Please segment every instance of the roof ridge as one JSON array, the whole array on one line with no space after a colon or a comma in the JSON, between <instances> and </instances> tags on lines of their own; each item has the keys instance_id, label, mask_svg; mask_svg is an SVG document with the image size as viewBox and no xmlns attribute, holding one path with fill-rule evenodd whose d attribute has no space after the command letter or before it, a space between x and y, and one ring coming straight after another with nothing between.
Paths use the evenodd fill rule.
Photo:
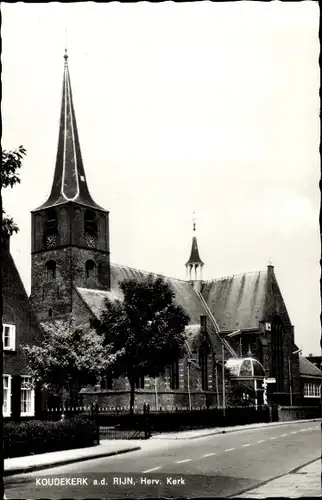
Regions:
<instances>
[{"instance_id":1,"label":"roof ridge","mask_svg":"<svg viewBox=\"0 0 322 500\"><path fill-rule=\"evenodd\" d=\"M254 274L267 273L267 270L258 270L256 271L252 271L230 275L226 275L218 278L214 278L209 280L203 280L206 282L210 283L215 281L219 281L231 278L233 278L246 275Z\"/></svg>"},{"instance_id":2,"label":"roof ridge","mask_svg":"<svg viewBox=\"0 0 322 500\"><path fill-rule=\"evenodd\" d=\"M177 278L173 277L164 275L164 274L154 272L141 269L122 264L118 264L114 262L112 262L110 263L111 267L113 265L129 269L134 271L138 271L143 273L150 274L154 276L158 276L169 279L179 281L184 283L188 283L190 281Z\"/></svg>"}]
</instances>

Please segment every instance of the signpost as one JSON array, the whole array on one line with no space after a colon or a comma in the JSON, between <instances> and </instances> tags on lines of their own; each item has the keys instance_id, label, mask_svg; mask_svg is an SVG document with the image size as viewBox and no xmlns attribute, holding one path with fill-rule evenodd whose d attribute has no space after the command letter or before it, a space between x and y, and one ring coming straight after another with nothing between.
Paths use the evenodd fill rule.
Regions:
<instances>
[{"instance_id":1,"label":"signpost","mask_svg":"<svg viewBox=\"0 0 322 500\"><path fill-rule=\"evenodd\" d=\"M270 377L268 378L264 378L263 383L264 391L263 398L264 400L264 404L267 404L267 384L274 383L276 383L276 378Z\"/></svg>"}]
</instances>

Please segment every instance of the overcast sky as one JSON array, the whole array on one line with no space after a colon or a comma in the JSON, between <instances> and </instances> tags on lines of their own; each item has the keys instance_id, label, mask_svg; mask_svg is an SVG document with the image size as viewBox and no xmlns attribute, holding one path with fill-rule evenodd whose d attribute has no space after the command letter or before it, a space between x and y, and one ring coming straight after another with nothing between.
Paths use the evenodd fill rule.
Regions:
<instances>
[{"instance_id":1,"label":"overcast sky","mask_svg":"<svg viewBox=\"0 0 322 500\"><path fill-rule=\"evenodd\" d=\"M72 89L84 164L91 193L96 202L110 211L111 257L113 262L185 279L185 265L190 253L192 231L192 213L196 212L198 241L206 279L265 269L271 258L295 331L295 340L305 353L319 353L320 326L319 263L320 249L318 224L319 200L319 42L318 37L319 11L317 2L274 2L181 3L92 3L2 4L3 122L2 148L9 149L23 144L28 153L21 174L21 185L4 193L5 208L20 226L20 233L11 239L12 252L28 293L30 289L30 211L45 201L51 188L57 147L66 27Z\"/></svg>"}]
</instances>

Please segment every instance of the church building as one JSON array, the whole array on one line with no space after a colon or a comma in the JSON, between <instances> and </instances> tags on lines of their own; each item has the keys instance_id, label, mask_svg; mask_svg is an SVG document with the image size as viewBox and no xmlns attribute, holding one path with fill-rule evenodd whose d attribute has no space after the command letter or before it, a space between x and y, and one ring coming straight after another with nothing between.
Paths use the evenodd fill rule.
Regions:
<instances>
[{"instance_id":1,"label":"church building","mask_svg":"<svg viewBox=\"0 0 322 500\"><path fill-rule=\"evenodd\" d=\"M173 288L177 303L182 306L191 319L186 331L187 339L185 356L167 369L164 376L154 379L146 377L137 381L135 405L139 406L146 402L152 407L169 407L220 406L227 403L236 388L244 387L253 390L255 403L260 404L266 401L288 404L291 390L294 405L300 396L299 355L294 340L294 330L271 264L265 270L205 281L202 277L203 263L199 254L195 223L193 229L191 253L186 265L189 275L187 281L165 277ZM109 212L97 204L90 195L83 163L72 96L67 53L65 53L62 99L57 156L52 187L48 200L32 212L32 271L31 302L39 322L75 317L83 322L99 316L105 299L123 299L119 285L124 278L142 279L149 273L110 262L109 229ZM104 406L129 406L129 383L124 379L105 379L94 388L88 388L83 395L86 401L97 401ZM265 388L263 384L264 376L276 380Z\"/></svg>"}]
</instances>

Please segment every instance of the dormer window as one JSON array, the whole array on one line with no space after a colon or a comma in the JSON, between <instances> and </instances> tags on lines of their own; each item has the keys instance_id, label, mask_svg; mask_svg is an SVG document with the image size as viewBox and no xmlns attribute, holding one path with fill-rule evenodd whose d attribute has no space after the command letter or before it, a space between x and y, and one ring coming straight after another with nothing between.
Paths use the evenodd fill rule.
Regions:
<instances>
[{"instance_id":1,"label":"dormer window","mask_svg":"<svg viewBox=\"0 0 322 500\"><path fill-rule=\"evenodd\" d=\"M85 264L85 268L86 278L95 278L96 276L96 265L94 261L92 260L87 260Z\"/></svg>"},{"instance_id":2,"label":"dormer window","mask_svg":"<svg viewBox=\"0 0 322 500\"><path fill-rule=\"evenodd\" d=\"M52 260L51 260L46 263L46 275L47 283L54 281L56 278L56 262Z\"/></svg>"}]
</instances>

